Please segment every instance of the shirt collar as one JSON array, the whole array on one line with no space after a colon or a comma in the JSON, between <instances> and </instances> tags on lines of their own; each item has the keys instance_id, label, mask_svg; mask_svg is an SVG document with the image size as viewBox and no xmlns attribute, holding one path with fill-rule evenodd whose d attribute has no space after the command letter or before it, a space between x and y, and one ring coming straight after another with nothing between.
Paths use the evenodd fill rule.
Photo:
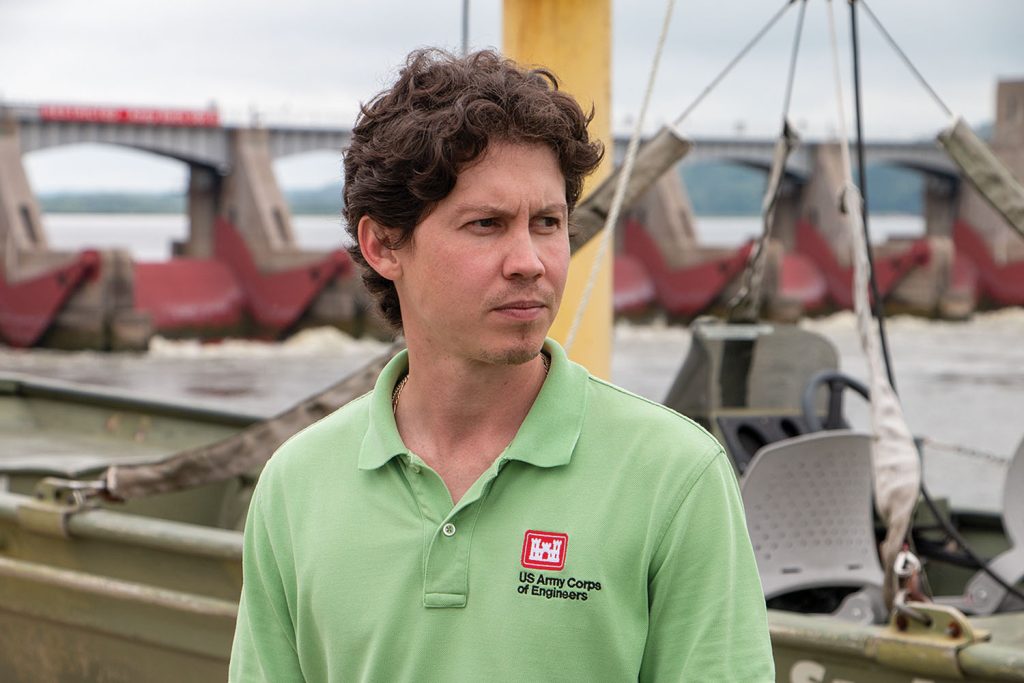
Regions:
<instances>
[{"instance_id":1,"label":"shirt collar","mask_svg":"<svg viewBox=\"0 0 1024 683\"><path fill-rule=\"evenodd\" d=\"M392 397L395 385L408 370L408 352L404 348L384 367L378 377L370 397L369 414L369 423L361 445L358 462L359 469L371 470L379 468L396 456L408 454L408 450L401 440L393 414Z\"/></svg>"},{"instance_id":2,"label":"shirt collar","mask_svg":"<svg viewBox=\"0 0 1024 683\"><path fill-rule=\"evenodd\" d=\"M517 460L540 467L555 467L569 463L581 430L586 407L586 384L588 376L586 369L571 361L558 343L550 338L544 342L544 349L551 359L551 364L546 380L518 432L502 457L507 460ZM399 435L392 410L392 395L395 385L408 369L408 352L403 350L392 359L380 373L370 398L368 427L361 445L357 467L366 470L377 469L397 456L407 455L409 451Z\"/></svg>"}]
</instances>

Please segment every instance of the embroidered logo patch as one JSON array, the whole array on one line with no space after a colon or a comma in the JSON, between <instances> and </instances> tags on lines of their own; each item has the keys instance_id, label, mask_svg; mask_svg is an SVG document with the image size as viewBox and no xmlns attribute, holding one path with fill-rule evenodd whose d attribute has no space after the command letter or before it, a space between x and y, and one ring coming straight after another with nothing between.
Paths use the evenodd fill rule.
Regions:
<instances>
[{"instance_id":1,"label":"embroidered logo patch","mask_svg":"<svg viewBox=\"0 0 1024 683\"><path fill-rule=\"evenodd\" d=\"M521 561L524 567L529 568L558 571L563 569L566 557L568 537L566 533L558 533L529 530L525 532Z\"/></svg>"}]
</instances>

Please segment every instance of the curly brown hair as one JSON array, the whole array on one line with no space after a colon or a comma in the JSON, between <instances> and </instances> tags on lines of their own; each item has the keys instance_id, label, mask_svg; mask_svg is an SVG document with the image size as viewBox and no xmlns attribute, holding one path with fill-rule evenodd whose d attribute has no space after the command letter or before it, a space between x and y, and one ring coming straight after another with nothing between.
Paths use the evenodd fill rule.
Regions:
<instances>
[{"instance_id":1,"label":"curly brown hair","mask_svg":"<svg viewBox=\"0 0 1024 683\"><path fill-rule=\"evenodd\" d=\"M604 153L602 144L589 138L587 127L594 113L585 114L572 96L559 91L557 78L545 68L525 69L489 49L458 57L438 49L424 49L410 53L396 83L363 105L344 156L344 214L354 245L348 249L353 261L361 266L363 282L376 299L386 321L400 331L402 327L400 306L394 284L369 267L360 250L357 235L358 223L364 215L400 234L386 246L397 250L409 239L416 225L454 188L459 171L483 154L491 140L546 144L555 154L565 181L566 202L570 213L581 195L584 178L598 166Z\"/></svg>"}]
</instances>

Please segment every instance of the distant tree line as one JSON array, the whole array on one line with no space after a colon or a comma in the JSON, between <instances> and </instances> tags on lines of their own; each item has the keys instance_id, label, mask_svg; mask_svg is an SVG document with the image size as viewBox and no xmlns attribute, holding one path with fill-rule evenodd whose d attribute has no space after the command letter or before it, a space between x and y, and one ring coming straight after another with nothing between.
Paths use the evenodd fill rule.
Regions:
<instances>
[{"instance_id":1,"label":"distant tree line","mask_svg":"<svg viewBox=\"0 0 1024 683\"><path fill-rule=\"evenodd\" d=\"M767 176L759 170L721 162L707 162L681 167L681 174L696 215L723 216L759 215ZM879 165L867 167L867 195L872 213L918 214L922 212L923 179L920 174L896 167Z\"/></svg>"},{"instance_id":2,"label":"distant tree line","mask_svg":"<svg viewBox=\"0 0 1024 683\"><path fill-rule=\"evenodd\" d=\"M186 192L59 192L40 194L39 201L44 211L52 213L123 213L138 214L161 213L184 213L186 209ZM318 189L291 190L283 192L293 213L322 215L341 213L341 193L340 186L331 184Z\"/></svg>"}]
</instances>

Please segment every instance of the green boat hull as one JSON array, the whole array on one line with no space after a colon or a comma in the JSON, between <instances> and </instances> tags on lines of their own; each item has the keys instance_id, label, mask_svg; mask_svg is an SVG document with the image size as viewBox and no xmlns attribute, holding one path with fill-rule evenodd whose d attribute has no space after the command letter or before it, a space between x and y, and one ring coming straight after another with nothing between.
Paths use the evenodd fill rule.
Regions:
<instances>
[{"instance_id":1,"label":"green boat hull","mask_svg":"<svg viewBox=\"0 0 1024 683\"><path fill-rule=\"evenodd\" d=\"M178 451L227 437L253 423L256 417L138 401L46 383L0 380L0 426L6 430L0 505L0 647L0 681L225 681L241 583L242 525L256 471L222 481L120 503L78 506L46 497L46 477L89 480L112 462L156 461ZM975 631L973 638L953 638L941 630L933 634L903 633L893 626L861 626L829 617L770 610L769 616L779 681L790 683L858 682L1024 681L1024 613L1008 613L966 622L962 630ZM1007 546L997 521L986 515L960 515L961 529L989 554ZM971 571L954 569L931 576L933 585L950 594L961 590ZM59 445L47 453L44 443Z\"/></svg>"}]
</instances>

